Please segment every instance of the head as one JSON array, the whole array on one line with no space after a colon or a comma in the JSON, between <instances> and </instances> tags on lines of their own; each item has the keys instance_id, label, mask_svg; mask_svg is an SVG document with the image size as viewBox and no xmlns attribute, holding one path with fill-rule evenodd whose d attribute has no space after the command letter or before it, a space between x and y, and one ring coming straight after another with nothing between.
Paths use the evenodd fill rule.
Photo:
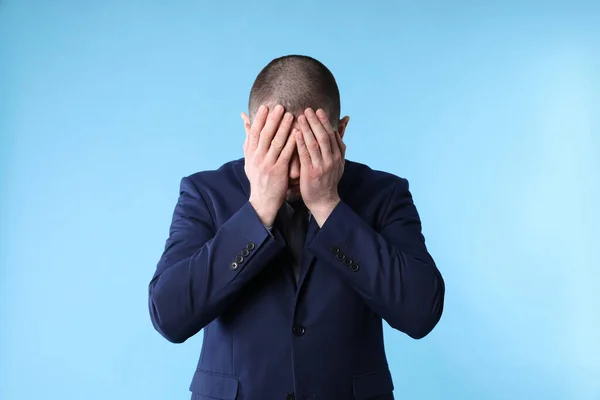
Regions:
<instances>
[{"instance_id":1,"label":"head","mask_svg":"<svg viewBox=\"0 0 600 400\"><path fill-rule=\"evenodd\" d=\"M345 117L340 119L341 104L339 90L335 78L327 67L315 59L307 56L297 55L288 55L273 60L260 71L251 89L249 100L249 122L252 123L260 105L264 104L271 109L278 104L284 106L285 110L295 115L294 128L299 128L297 117L303 113L307 108L322 109L329 115L331 125L343 137L349 118ZM288 201L298 200L300 196L299 186L300 168L299 156L296 149L290 163Z\"/></svg>"}]
</instances>

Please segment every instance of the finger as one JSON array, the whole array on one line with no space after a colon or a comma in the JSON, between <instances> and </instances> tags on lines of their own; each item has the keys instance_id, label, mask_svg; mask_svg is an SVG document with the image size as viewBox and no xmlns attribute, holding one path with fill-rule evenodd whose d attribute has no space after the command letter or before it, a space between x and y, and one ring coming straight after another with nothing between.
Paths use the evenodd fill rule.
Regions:
<instances>
[{"instance_id":1,"label":"finger","mask_svg":"<svg viewBox=\"0 0 600 400\"><path fill-rule=\"evenodd\" d=\"M250 132L250 128L249 117L243 112L242 111L241 116L241 117L244 122L245 136L245 140L243 146L244 155L246 155L249 140Z\"/></svg>"},{"instance_id":2,"label":"finger","mask_svg":"<svg viewBox=\"0 0 600 400\"><path fill-rule=\"evenodd\" d=\"M335 131L335 135L336 141L338 145L340 153L341 159L344 160L345 158L346 145L343 142L341 135L340 136L339 132Z\"/></svg>"},{"instance_id":3,"label":"finger","mask_svg":"<svg viewBox=\"0 0 600 400\"><path fill-rule=\"evenodd\" d=\"M249 126L251 125L249 116L244 112L242 112L241 115L241 117L243 121L245 126L247 125Z\"/></svg>"},{"instance_id":4,"label":"finger","mask_svg":"<svg viewBox=\"0 0 600 400\"><path fill-rule=\"evenodd\" d=\"M306 117L319 145L322 157L326 161L331 160L332 149L331 148L331 139L328 132L326 131L319 118L314 111L309 107L305 112Z\"/></svg>"},{"instance_id":5,"label":"finger","mask_svg":"<svg viewBox=\"0 0 600 400\"><path fill-rule=\"evenodd\" d=\"M312 164L315 165L322 162L321 150L318 142L314 135L308 122L304 115L300 115L298 118L299 123L302 134L302 138L305 146L309 154Z\"/></svg>"},{"instance_id":6,"label":"finger","mask_svg":"<svg viewBox=\"0 0 600 400\"><path fill-rule=\"evenodd\" d=\"M251 127L247 122L244 127L245 128L246 136L245 134L246 138L245 140L246 142L246 146L248 145L250 137L251 137Z\"/></svg>"},{"instance_id":7,"label":"finger","mask_svg":"<svg viewBox=\"0 0 600 400\"><path fill-rule=\"evenodd\" d=\"M271 142L270 147L267 154L267 158L273 163L275 163L286 145L288 138L290 134L293 121L293 114L289 112L285 113L276 133Z\"/></svg>"},{"instance_id":8,"label":"finger","mask_svg":"<svg viewBox=\"0 0 600 400\"><path fill-rule=\"evenodd\" d=\"M250 129L249 136L250 136L249 140L248 149L250 151L255 151L257 148L260 136L260 133L264 126L269 111L267 106L261 105L258 110L254 120Z\"/></svg>"},{"instance_id":9,"label":"finger","mask_svg":"<svg viewBox=\"0 0 600 400\"><path fill-rule=\"evenodd\" d=\"M339 144L336 137L336 132L333 128L330 122L327 113L322 109L318 109L316 114L320 121L323 127L328 134L329 139L330 137L331 149L331 153L335 156L340 154L340 149Z\"/></svg>"},{"instance_id":10,"label":"finger","mask_svg":"<svg viewBox=\"0 0 600 400\"><path fill-rule=\"evenodd\" d=\"M296 138L296 142L298 150L299 158L302 165L312 165L310 153L306 145L306 141L304 139L303 132L294 128L294 133Z\"/></svg>"},{"instance_id":11,"label":"finger","mask_svg":"<svg viewBox=\"0 0 600 400\"><path fill-rule=\"evenodd\" d=\"M260 136L257 151L262 154L266 154L269 150L271 143L283 116L284 109L281 105L277 105L269 114L265 124L263 128L260 133Z\"/></svg>"},{"instance_id":12,"label":"finger","mask_svg":"<svg viewBox=\"0 0 600 400\"><path fill-rule=\"evenodd\" d=\"M289 135L286 142L285 146L281 152L277 161L283 164L289 165L289 163L296 147L296 137L298 132L295 128Z\"/></svg>"}]
</instances>

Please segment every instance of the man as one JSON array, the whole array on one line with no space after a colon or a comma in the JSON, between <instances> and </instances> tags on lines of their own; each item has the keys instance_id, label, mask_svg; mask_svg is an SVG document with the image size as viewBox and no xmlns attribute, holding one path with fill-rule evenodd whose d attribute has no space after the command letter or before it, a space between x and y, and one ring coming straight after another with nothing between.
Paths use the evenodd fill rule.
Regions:
<instances>
[{"instance_id":1,"label":"man","mask_svg":"<svg viewBox=\"0 0 600 400\"><path fill-rule=\"evenodd\" d=\"M180 343L204 329L202 351L190 387L193 400L393 399L393 385L384 350L382 321L416 339L425 337L440 320L444 301L444 282L424 243L420 220L405 179L346 160L343 139L349 117L340 118L339 90L331 72L321 62L305 56L287 56L273 60L259 74L250 92L249 115L242 113L245 129L244 158L224 164L217 170L205 171L183 178L166 246L149 287L149 308L154 327L170 342Z\"/></svg>"}]
</instances>

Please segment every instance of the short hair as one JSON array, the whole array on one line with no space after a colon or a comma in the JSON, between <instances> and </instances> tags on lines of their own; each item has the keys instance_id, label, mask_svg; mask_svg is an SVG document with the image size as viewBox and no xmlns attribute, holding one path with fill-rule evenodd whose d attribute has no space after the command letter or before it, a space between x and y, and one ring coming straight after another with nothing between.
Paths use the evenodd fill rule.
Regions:
<instances>
[{"instance_id":1,"label":"short hair","mask_svg":"<svg viewBox=\"0 0 600 400\"><path fill-rule=\"evenodd\" d=\"M337 128L340 115L340 97L338 85L331 71L321 62L311 57L302 55L287 55L273 60L260 71L251 89L248 106L250 118L253 119L260 105L269 102L280 104L288 111L296 115L303 113L305 109L310 107L316 110L320 108L326 111L334 128Z\"/></svg>"}]
</instances>

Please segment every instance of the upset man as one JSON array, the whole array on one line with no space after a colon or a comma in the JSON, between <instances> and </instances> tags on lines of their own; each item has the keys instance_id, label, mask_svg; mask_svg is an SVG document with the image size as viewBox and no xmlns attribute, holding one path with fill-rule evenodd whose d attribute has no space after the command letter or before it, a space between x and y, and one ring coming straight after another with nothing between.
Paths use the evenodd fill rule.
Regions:
<instances>
[{"instance_id":1,"label":"upset man","mask_svg":"<svg viewBox=\"0 0 600 400\"><path fill-rule=\"evenodd\" d=\"M202 348L190 388L193 400L393 399L393 384L384 349L382 321L415 339L424 338L441 319L445 293L443 279L425 245L420 219L405 179L345 159L344 135L350 118L340 118L340 94L334 76L322 63L310 57L293 55L274 59L259 73L251 89L248 114L242 113L245 130L244 158L183 178L166 245L149 286L149 311L155 329L169 341L180 344L204 329Z\"/></svg>"}]
</instances>

